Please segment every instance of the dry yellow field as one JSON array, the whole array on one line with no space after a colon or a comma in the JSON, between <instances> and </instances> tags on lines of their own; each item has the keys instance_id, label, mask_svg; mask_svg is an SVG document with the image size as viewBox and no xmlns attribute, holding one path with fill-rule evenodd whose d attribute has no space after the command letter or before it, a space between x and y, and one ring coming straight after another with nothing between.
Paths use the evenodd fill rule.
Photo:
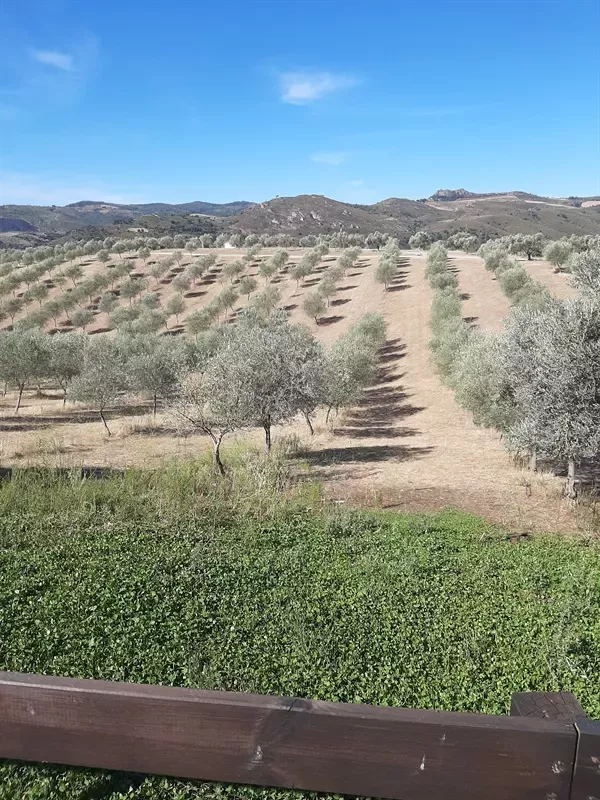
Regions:
<instances>
[{"instance_id":1,"label":"dry yellow field","mask_svg":"<svg viewBox=\"0 0 600 800\"><path fill-rule=\"evenodd\" d=\"M292 423L275 430L275 437L297 436L299 455L310 464L332 497L351 503L374 504L414 511L456 506L496 522L523 529L572 530L577 524L571 507L562 497L562 480L547 474L531 473L514 464L495 432L475 427L468 413L457 407L452 392L442 384L429 361L429 315L432 293L424 274L425 254L405 251L398 279L387 293L373 278L378 253L366 250L341 284L326 317L317 325L302 313L302 299L318 280L320 272L340 254L332 251L302 287L284 273L274 278L291 321L304 323L325 343L331 342L368 310L382 313L387 324L387 342L381 352L377 384L365 390L363 403L327 423L320 413L312 438L304 423ZM201 437L178 437L171 431L169 417L160 413L154 422L142 406L114 410L109 416L114 435L108 438L94 410L63 403L56 392L43 390L42 394L26 393L20 415L13 415L14 398L10 393L0 400L0 462L2 466L37 464L72 466L156 467L170 458L191 458L209 444ZM507 300L479 257L451 252L452 267L456 268L463 299L463 316L482 329L499 330L509 309ZM182 330L187 314L202 307L221 290L220 266L243 253L229 249L219 251L216 270L186 293L186 308L177 326L172 318L169 325L171 333ZM523 262L534 276L558 296L565 297L573 293L564 274L557 274L543 261ZM179 266L160 282L150 279L149 291L157 291L163 306L173 292L171 279L193 259L186 254ZM97 334L108 328L106 315L97 313L87 332ZM152 261L166 254L160 251L152 255L147 266L137 260L134 275L145 275ZM87 275L106 268L93 261L84 265ZM291 263L298 261L304 251L290 250ZM260 439L259 433L250 431L238 437ZM236 306L233 313L247 304L244 297ZM245 274L256 274L256 265L250 266Z\"/></svg>"}]
</instances>

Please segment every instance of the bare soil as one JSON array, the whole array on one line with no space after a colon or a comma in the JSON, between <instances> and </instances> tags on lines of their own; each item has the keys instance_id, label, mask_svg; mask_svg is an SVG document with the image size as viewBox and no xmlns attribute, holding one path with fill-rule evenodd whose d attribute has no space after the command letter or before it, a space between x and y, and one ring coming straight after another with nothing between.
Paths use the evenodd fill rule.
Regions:
<instances>
[{"instance_id":1,"label":"bare soil","mask_svg":"<svg viewBox=\"0 0 600 800\"><path fill-rule=\"evenodd\" d=\"M366 251L341 283L324 319L317 326L301 312L302 301L318 272L299 287L284 273L276 279L282 294L281 306L286 308L292 321L306 323L325 344L332 342L367 311L382 312L388 327L386 345L381 349L378 381L364 392L364 402L325 425L324 414L318 414L313 438L303 422L292 422L274 433L276 437L293 436L298 440L299 456L308 463L331 496L344 502L428 512L451 505L481 515L489 520L521 530L575 530L578 523L572 508L562 497L562 481L548 473L532 473L515 466L495 432L476 427L432 369L429 356L429 316L432 293L424 274L425 255L406 252L396 280L387 292L373 279L378 254ZM13 395L0 399L0 465L41 464L72 466L155 467L172 458L192 458L209 445L202 436L180 437L175 434L166 415L160 413L153 422L145 405L112 411L109 422L114 435L108 438L94 410L63 404L56 392L47 391L40 397L29 391L19 416L12 415ZM499 286L477 256L451 253L463 298L464 317L482 329L499 330L510 307ZM182 319L211 299L222 287L216 274L191 291ZM530 268L552 282L556 278L557 293L565 291L566 281L541 262L530 262ZM152 278L149 290L158 290L163 304L173 290L169 282L155 286ZM218 252L220 262L240 257L240 251L226 250ZM107 322L99 314L90 330L103 331ZM260 432L248 432L237 437L260 441ZM338 255L331 252L319 269L323 269ZM292 251L292 261L299 260L302 251ZM256 274L256 265L248 267L247 274ZM245 297L236 305L236 310L246 304ZM172 319L169 327L179 329Z\"/></svg>"}]
</instances>

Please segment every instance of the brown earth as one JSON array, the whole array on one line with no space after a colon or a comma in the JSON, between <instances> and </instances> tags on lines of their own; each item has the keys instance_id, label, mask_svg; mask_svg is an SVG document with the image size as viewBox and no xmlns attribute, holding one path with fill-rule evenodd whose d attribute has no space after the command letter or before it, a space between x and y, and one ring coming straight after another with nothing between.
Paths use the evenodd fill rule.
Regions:
<instances>
[{"instance_id":1,"label":"brown earth","mask_svg":"<svg viewBox=\"0 0 600 800\"><path fill-rule=\"evenodd\" d=\"M397 279L387 292L373 279L378 254L366 250L342 283L325 317L318 326L303 315L300 304L319 272L300 287L285 274L275 278L282 293L281 306L286 308L292 321L305 323L327 345L369 310L382 312L388 327L386 343L381 353L378 382L364 392L364 402L326 425L323 413L318 415L313 438L302 422L289 423L276 432L276 437L297 436L300 453L332 497L351 503L375 504L414 511L429 511L452 505L513 528L568 531L578 526L572 509L562 498L562 481L549 474L534 474L515 466L495 432L475 427L469 414L456 405L452 392L443 385L429 363L429 316L432 293L424 275L425 255L406 252ZM38 397L30 391L18 416L12 414L13 395L0 400L0 457L2 466L32 464L154 467L172 458L191 458L208 445L202 437L179 437L169 431L170 420L160 413L154 424L143 405L113 412L109 423L115 435L109 439L93 410L63 404L54 391ZM510 307L499 286L477 256L451 253L463 297L464 318L485 329L499 330ZM537 261L527 264L533 275L559 294L571 291L564 276L554 274L549 266ZM189 298L182 318L211 299L223 286L217 281L200 285ZM241 256L239 251L219 251L219 263ZM162 302L173 292L169 282L157 286ZM100 314L90 330L102 330L106 321ZM331 252L317 270L323 270L338 254ZM249 432L237 438L261 440L258 432ZM293 262L301 257L301 251L290 251ZM256 273L256 265L247 268L248 275ZM235 309L245 306L245 297Z\"/></svg>"}]
</instances>

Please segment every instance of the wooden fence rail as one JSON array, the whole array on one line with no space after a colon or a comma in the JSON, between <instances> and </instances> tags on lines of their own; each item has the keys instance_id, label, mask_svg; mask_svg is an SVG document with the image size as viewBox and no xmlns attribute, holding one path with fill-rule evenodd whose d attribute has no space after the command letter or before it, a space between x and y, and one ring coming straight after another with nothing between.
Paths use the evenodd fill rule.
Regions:
<instances>
[{"instance_id":1,"label":"wooden fence rail","mask_svg":"<svg viewBox=\"0 0 600 800\"><path fill-rule=\"evenodd\" d=\"M0 758L139 772L198 779L408 800L600 800L600 723L588 720L574 697L567 693L514 695L510 717L347 704L278 697L61 678L0 672Z\"/></svg>"}]
</instances>

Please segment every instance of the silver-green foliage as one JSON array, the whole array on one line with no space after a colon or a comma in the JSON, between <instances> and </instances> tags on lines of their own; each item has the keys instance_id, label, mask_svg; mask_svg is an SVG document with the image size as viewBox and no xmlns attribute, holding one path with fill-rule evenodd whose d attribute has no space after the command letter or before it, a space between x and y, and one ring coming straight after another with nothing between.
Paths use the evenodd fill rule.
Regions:
<instances>
[{"instance_id":1,"label":"silver-green foliage","mask_svg":"<svg viewBox=\"0 0 600 800\"><path fill-rule=\"evenodd\" d=\"M572 283L584 293L594 296L600 297L600 248L572 255L569 261L569 270L571 274Z\"/></svg>"},{"instance_id":2,"label":"silver-green foliage","mask_svg":"<svg viewBox=\"0 0 600 800\"><path fill-rule=\"evenodd\" d=\"M127 363L125 350L118 341L107 337L96 336L91 339L86 347L81 372L72 381L68 395L71 400L85 403L96 408L109 436L111 432L106 421L105 412L107 407L116 403L119 397L125 393L128 387Z\"/></svg>"}]
</instances>

